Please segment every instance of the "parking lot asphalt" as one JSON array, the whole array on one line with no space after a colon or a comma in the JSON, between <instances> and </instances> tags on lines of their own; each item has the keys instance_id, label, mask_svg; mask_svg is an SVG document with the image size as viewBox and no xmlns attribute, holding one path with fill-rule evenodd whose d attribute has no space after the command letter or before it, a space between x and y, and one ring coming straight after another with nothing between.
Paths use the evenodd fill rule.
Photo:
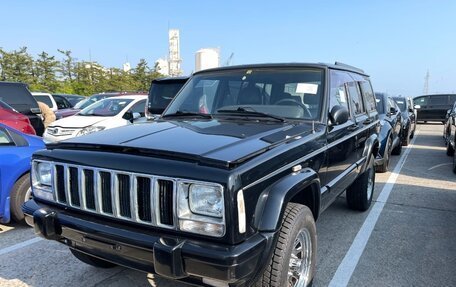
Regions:
<instances>
[{"instance_id":1,"label":"parking lot asphalt","mask_svg":"<svg viewBox=\"0 0 456 287\"><path fill-rule=\"evenodd\" d=\"M381 174L377 173L373 205L367 212L360 213L348 209L343 195L321 215L317 223L318 242L317 271L313 286L456 286L456 175L451 172L451 158L446 155L442 135L443 126L439 124L418 125L418 131L412 145L403 149L402 156L393 156L390 165L390 172ZM36 239L31 228L14 224L9 225L0 225L0 286L12 287L27 286L186 286L155 276L120 267L109 269L97 269L80 262L72 256L66 247L55 242Z\"/></svg>"}]
</instances>

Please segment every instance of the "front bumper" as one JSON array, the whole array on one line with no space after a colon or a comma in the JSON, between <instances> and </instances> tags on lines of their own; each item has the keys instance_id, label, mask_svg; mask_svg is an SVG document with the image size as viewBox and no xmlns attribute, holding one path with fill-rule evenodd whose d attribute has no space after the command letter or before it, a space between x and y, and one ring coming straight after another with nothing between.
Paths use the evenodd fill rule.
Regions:
<instances>
[{"instance_id":1,"label":"front bumper","mask_svg":"<svg viewBox=\"0 0 456 287\"><path fill-rule=\"evenodd\" d=\"M72 248L90 255L124 266L146 272L155 273L168 278L201 285L208 282L217 282L225 284L219 286L247 286L264 265L269 255L268 250L272 250L275 233L258 233L238 245L231 245L187 239L180 237L166 235L159 232L152 233L142 228L132 227L118 222L107 222L89 215L85 215L49 206L30 200L23 205L23 210L29 223L33 221L35 232L46 239L58 241Z\"/></svg>"}]
</instances>

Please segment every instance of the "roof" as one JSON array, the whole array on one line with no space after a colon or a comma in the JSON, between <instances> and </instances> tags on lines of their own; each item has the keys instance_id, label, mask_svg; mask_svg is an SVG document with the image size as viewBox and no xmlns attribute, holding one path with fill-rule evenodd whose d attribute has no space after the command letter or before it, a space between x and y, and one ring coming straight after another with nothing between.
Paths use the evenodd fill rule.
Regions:
<instances>
[{"instance_id":1,"label":"roof","mask_svg":"<svg viewBox=\"0 0 456 287\"><path fill-rule=\"evenodd\" d=\"M414 97L414 98L426 96L431 96L429 97L436 96L445 96L456 95L456 94L450 93L442 93L440 94L435 94L419 95Z\"/></svg>"},{"instance_id":2,"label":"roof","mask_svg":"<svg viewBox=\"0 0 456 287\"><path fill-rule=\"evenodd\" d=\"M153 79L152 82L156 82L173 81L186 81L191 77L189 76L180 76L178 77L166 77Z\"/></svg>"},{"instance_id":3,"label":"roof","mask_svg":"<svg viewBox=\"0 0 456 287\"><path fill-rule=\"evenodd\" d=\"M137 95L123 95L112 97L108 97L102 100L113 99L131 99L135 100L136 99L140 100L143 99L147 99L147 94L145 95L140 94L142 95L135 94Z\"/></svg>"},{"instance_id":4,"label":"roof","mask_svg":"<svg viewBox=\"0 0 456 287\"><path fill-rule=\"evenodd\" d=\"M41 92L32 92L30 93L34 96L53 96L49 93Z\"/></svg>"},{"instance_id":5,"label":"roof","mask_svg":"<svg viewBox=\"0 0 456 287\"><path fill-rule=\"evenodd\" d=\"M347 71L357 73L366 76L368 76L364 71L356 67L345 64L339 62L335 62L335 64L319 63L273 63L251 64L242 65L228 66L208 69L202 70L194 73L194 75L220 71L226 71L243 69L247 69L278 68L318 68L323 69L327 68Z\"/></svg>"},{"instance_id":6,"label":"roof","mask_svg":"<svg viewBox=\"0 0 456 287\"><path fill-rule=\"evenodd\" d=\"M20 82L12 82L0 81L0 85L15 85L28 86L27 84Z\"/></svg>"}]
</instances>

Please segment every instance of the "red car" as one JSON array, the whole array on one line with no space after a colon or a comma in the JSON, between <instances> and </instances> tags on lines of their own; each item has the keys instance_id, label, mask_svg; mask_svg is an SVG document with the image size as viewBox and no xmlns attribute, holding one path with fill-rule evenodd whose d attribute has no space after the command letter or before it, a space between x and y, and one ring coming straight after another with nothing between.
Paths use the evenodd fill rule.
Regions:
<instances>
[{"instance_id":1,"label":"red car","mask_svg":"<svg viewBox=\"0 0 456 287\"><path fill-rule=\"evenodd\" d=\"M36 133L28 117L18 112L13 108L4 102L0 101L0 122L8 126L27 134L36 135Z\"/></svg>"}]
</instances>

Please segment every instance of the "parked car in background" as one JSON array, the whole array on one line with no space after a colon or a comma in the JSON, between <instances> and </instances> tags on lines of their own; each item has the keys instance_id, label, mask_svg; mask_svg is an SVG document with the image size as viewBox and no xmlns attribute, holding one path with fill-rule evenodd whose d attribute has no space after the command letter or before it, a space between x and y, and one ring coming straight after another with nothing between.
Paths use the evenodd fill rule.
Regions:
<instances>
[{"instance_id":1,"label":"parked car in background","mask_svg":"<svg viewBox=\"0 0 456 287\"><path fill-rule=\"evenodd\" d=\"M0 123L13 128L27 134L36 135L36 133L28 117L20 113L10 106L4 102L0 100Z\"/></svg>"},{"instance_id":2,"label":"parked car in background","mask_svg":"<svg viewBox=\"0 0 456 287\"><path fill-rule=\"evenodd\" d=\"M44 133L44 125L41 116L41 112L38 106L37 102L28 89L27 85L23 83L11 82L0 82L0 100L6 103L22 114L28 117L37 135L40 136Z\"/></svg>"},{"instance_id":3,"label":"parked car in background","mask_svg":"<svg viewBox=\"0 0 456 287\"><path fill-rule=\"evenodd\" d=\"M446 147L446 151L447 155L452 156L455 154L456 145L455 141L456 135L456 101L448 112L448 116L445 122L444 136Z\"/></svg>"},{"instance_id":4,"label":"parked car in background","mask_svg":"<svg viewBox=\"0 0 456 287\"><path fill-rule=\"evenodd\" d=\"M78 136L84 135L103 130L130 124L140 117L144 117L144 113L147 95L130 95L128 96L119 96L107 98L94 103L77 113L76 115L53 122L46 130L43 136L44 141L47 143L59 141Z\"/></svg>"},{"instance_id":5,"label":"parked car in background","mask_svg":"<svg viewBox=\"0 0 456 287\"><path fill-rule=\"evenodd\" d=\"M120 94L117 92L113 93L104 93L96 94L92 95L77 103L73 108L78 111L83 109L98 101L109 97L117 96Z\"/></svg>"},{"instance_id":6,"label":"parked car in background","mask_svg":"<svg viewBox=\"0 0 456 287\"><path fill-rule=\"evenodd\" d=\"M98 101L107 98L117 96L130 96L128 95L137 96L143 96L148 94L145 92L108 92L106 93L101 93L92 95L77 103L73 108L77 110L81 110Z\"/></svg>"},{"instance_id":7,"label":"parked car in background","mask_svg":"<svg viewBox=\"0 0 456 287\"><path fill-rule=\"evenodd\" d=\"M407 147L410 141L413 137L416 129L416 119L412 101L411 98L399 97L393 97L393 98L399 107L401 111L402 121L402 129L401 131L402 145Z\"/></svg>"},{"instance_id":8,"label":"parked car in background","mask_svg":"<svg viewBox=\"0 0 456 287\"><path fill-rule=\"evenodd\" d=\"M451 108L453 104L456 100L456 94L435 94L431 95L427 95L415 97L413 100L415 107L417 110L417 121L426 123L428 121L438 121L444 123L447 110Z\"/></svg>"},{"instance_id":9,"label":"parked car in background","mask_svg":"<svg viewBox=\"0 0 456 287\"><path fill-rule=\"evenodd\" d=\"M87 97L81 95L71 94L52 94L55 98L56 96L63 97L71 104L71 107L73 107L79 102L87 98Z\"/></svg>"},{"instance_id":10,"label":"parked car in background","mask_svg":"<svg viewBox=\"0 0 456 287\"><path fill-rule=\"evenodd\" d=\"M315 222L319 215L346 190L347 207L364 212L371 206L375 184L374 158L378 150L377 134L379 123L374 96L369 77L362 70L338 63L334 65L294 63L232 66L196 72L156 122L122 127L48 145L49 149L33 154L33 199L23 205L25 213L33 219L36 233L45 238L68 245L73 255L83 262L98 267L113 267L118 264L201 286L311 286L316 270L317 233Z\"/></svg>"},{"instance_id":11,"label":"parked car in background","mask_svg":"<svg viewBox=\"0 0 456 287\"><path fill-rule=\"evenodd\" d=\"M23 221L24 215L21 209L21 205L30 198L31 193L30 184L30 179L31 157L34 152L45 147L42 139L36 136L28 135L0 123L0 214L0 223L8 223L12 219L17 222Z\"/></svg>"},{"instance_id":12,"label":"parked car in background","mask_svg":"<svg viewBox=\"0 0 456 287\"><path fill-rule=\"evenodd\" d=\"M36 100L46 104L55 114L57 120L68 116L74 115L77 111L78 110L74 110L68 100L67 100L63 97L59 96L55 96L55 97L49 93L36 92L32 92L32 94Z\"/></svg>"},{"instance_id":13,"label":"parked car in background","mask_svg":"<svg viewBox=\"0 0 456 287\"><path fill-rule=\"evenodd\" d=\"M379 137L380 147L378 155L375 161L376 171L381 172L387 172L391 155L397 155L401 154L402 148L402 115L399 107L393 98L386 93L376 92L375 95L377 103L377 110L379 114L380 122L380 130Z\"/></svg>"},{"instance_id":14,"label":"parked car in background","mask_svg":"<svg viewBox=\"0 0 456 287\"><path fill-rule=\"evenodd\" d=\"M145 114L148 119L152 119L157 116L162 114L165 109L169 104L175 96L188 80L190 78L186 76L184 77L174 77L160 78L152 80L148 95Z\"/></svg>"}]
</instances>

